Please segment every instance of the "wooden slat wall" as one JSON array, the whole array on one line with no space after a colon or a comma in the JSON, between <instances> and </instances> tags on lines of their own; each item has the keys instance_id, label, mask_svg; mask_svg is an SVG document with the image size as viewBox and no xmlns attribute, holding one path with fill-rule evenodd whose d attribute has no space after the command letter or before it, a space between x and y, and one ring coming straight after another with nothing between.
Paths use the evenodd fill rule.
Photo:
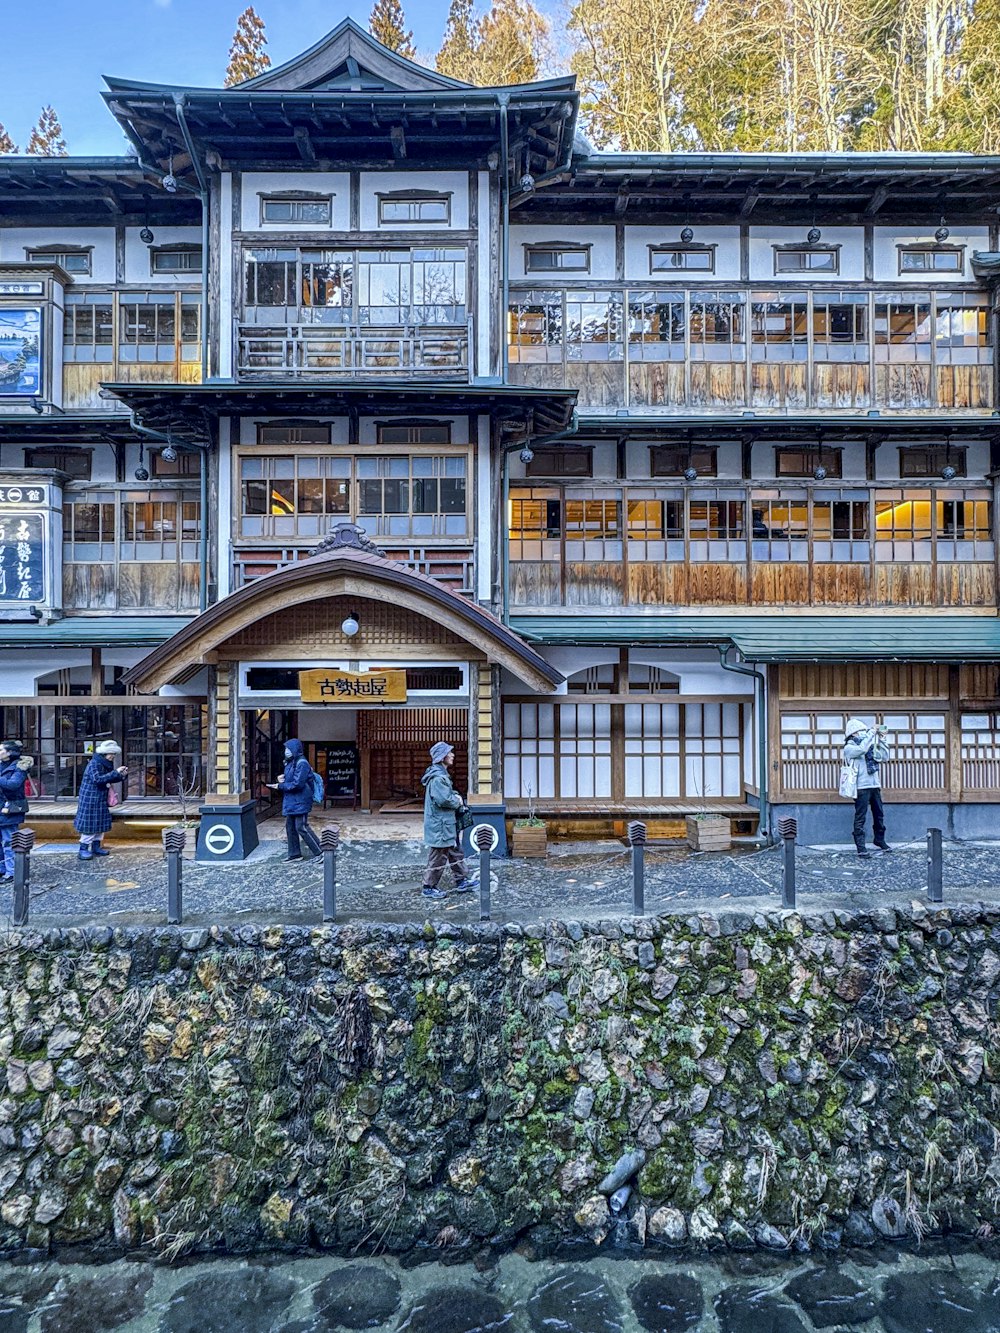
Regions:
<instances>
[{"instance_id":1,"label":"wooden slat wall","mask_svg":"<svg viewBox=\"0 0 1000 1333\"><path fill-rule=\"evenodd\" d=\"M434 652L435 656L452 656L467 660L471 652L468 646L448 630L405 608L361 598L336 597L292 606L247 627L226 644L226 657L266 656L268 649L278 649L286 656L317 660L334 648L355 658L369 656L372 651L399 650L411 656L425 655L421 650L451 649L450 653ZM341 629L342 623L352 609L358 613L360 628L358 635L348 638Z\"/></svg>"},{"instance_id":2,"label":"wooden slat wall","mask_svg":"<svg viewBox=\"0 0 1000 1333\"><path fill-rule=\"evenodd\" d=\"M949 695L949 669L947 665L931 663L865 663L827 664L807 663L776 667L778 683L778 698L782 701L805 701L819 707L825 700L840 699L947 700Z\"/></svg>"},{"instance_id":3,"label":"wooden slat wall","mask_svg":"<svg viewBox=\"0 0 1000 1333\"><path fill-rule=\"evenodd\" d=\"M475 746L469 751L475 755L473 789L478 793L491 792L493 785L493 750L494 738L493 715L493 679L494 669L488 665L483 665L478 668L476 703L473 726L475 733Z\"/></svg>"},{"instance_id":4,"label":"wooden slat wall","mask_svg":"<svg viewBox=\"0 0 1000 1333\"><path fill-rule=\"evenodd\" d=\"M233 704L231 682L232 672L224 666L215 673L214 707L215 719L215 791L220 794L231 794L233 790L232 755L233 726L232 709Z\"/></svg>"}]
</instances>

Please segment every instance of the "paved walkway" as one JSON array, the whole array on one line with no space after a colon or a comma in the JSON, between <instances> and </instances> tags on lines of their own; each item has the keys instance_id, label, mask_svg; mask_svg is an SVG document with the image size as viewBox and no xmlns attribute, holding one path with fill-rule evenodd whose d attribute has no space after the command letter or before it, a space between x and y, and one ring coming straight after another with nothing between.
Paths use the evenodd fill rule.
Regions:
<instances>
[{"instance_id":1,"label":"paved walkway","mask_svg":"<svg viewBox=\"0 0 1000 1333\"><path fill-rule=\"evenodd\" d=\"M44 844L34 850L31 865L31 924L40 927L97 924L162 924L166 919L166 865L160 850L150 847L122 848L101 861L80 863L70 844ZM630 851L615 841L553 844L547 859L496 861L491 915L495 921L533 921L550 917L585 918L628 915L632 900ZM184 864L184 923L256 922L319 923L322 909L322 866L319 860L286 864L284 843L267 838L245 863L229 866L195 864L189 851ZM345 837L338 859L338 918L396 921L450 919L465 923L479 919L479 894L453 896L437 903L420 897L424 851L418 840L372 841ZM739 848L730 853L694 853L681 847L649 849L646 858L646 911L651 914L740 905L745 908L781 905L781 852L777 849ZM799 906L803 909L909 901L926 895L926 848L918 842L863 862L850 847L797 849ZM945 843L945 900L1000 900L1000 844L996 843ZM10 925L12 889L0 886L0 922Z\"/></svg>"}]
</instances>

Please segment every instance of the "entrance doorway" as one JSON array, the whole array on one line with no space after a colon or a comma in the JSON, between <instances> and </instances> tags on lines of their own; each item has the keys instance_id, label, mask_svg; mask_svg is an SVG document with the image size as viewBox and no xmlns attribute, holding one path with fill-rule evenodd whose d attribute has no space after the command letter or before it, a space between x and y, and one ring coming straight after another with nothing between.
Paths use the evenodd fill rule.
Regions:
<instances>
[{"instance_id":1,"label":"entrance doorway","mask_svg":"<svg viewBox=\"0 0 1000 1333\"><path fill-rule=\"evenodd\" d=\"M295 710L275 710L269 709L245 713L247 745L247 758L246 771L250 779L249 790L257 803L256 812L258 819L265 819L281 812L281 794L265 785L274 781L284 770L284 748L287 741L297 734Z\"/></svg>"},{"instance_id":2,"label":"entrance doorway","mask_svg":"<svg viewBox=\"0 0 1000 1333\"><path fill-rule=\"evenodd\" d=\"M361 766L361 787L363 803L367 809L375 805L397 808L415 804L422 808L424 794L420 779L430 763L429 749L436 741L445 740L455 748L455 764L451 774L457 791L465 793L468 788L468 710L459 708L406 708L408 709L359 710L357 732Z\"/></svg>"}]
</instances>

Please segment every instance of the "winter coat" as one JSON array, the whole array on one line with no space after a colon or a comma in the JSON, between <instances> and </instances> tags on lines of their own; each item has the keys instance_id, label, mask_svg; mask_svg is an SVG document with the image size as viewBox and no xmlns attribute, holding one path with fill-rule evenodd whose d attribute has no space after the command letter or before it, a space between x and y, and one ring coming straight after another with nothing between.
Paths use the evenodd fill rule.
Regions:
<instances>
[{"instance_id":1,"label":"winter coat","mask_svg":"<svg viewBox=\"0 0 1000 1333\"><path fill-rule=\"evenodd\" d=\"M33 760L26 756L16 759L11 759L0 765L0 810L7 799L20 801L24 800L27 775L33 766ZM25 814L0 814L0 829L15 829L24 822Z\"/></svg>"},{"instance_id":2,"label":"winter coat","mask_svg":"<svg viewBox=\"0 0 1000 1333\"><path fill-rule=\"evenodd\" d=\"M112 826L112 818L108 802L108 791L111 784L123 782L123 776L117 772L116 766L106 756L95 754L88 763L81 782L74 828L79 834L98 835L108 832Z\"/></svg>"},{"instance_id":3,"label":"winter coat","mask_svg":"<svg viewBox=\"0 0 1000 1333\"><path fill-rule=\"evenodd\" d=\"M420 779L425 789L424 818L424 843L430 847L451 847L456 845L458 837L456 814L464 804L462 797L455 791L447 768L442 764L432 764Z\"/></svg>"},{"instance_id":4,"label":"winter coat","mask_svg":"<svg viewBox=\"0 0 1000 1333\"><path fill-rule=\"evenodd\" d=\"M872 729L866 732L856 734L844 744L844 760L855 762L858 774L857 787L859 791L881 788L879 765L889 759L890 751L884 739ZM868 751L872 751L872 756L876 762L875 773L869 773L867 764L864 757Z\"/></svg>"},{"instance_id":5,"label":"winter coat","mask_svg":"<svg viewBox=\"0 0 1000 1333\"><path fill-rule=\"evenodd\" d=\"M279 789L282 794L282 814L286 816L308 814L313 807L313 771L304 756L302 742L293 739L286 743L285 749L292 755L292 759L285 764L284 773L284 780Z\"/></svg>"}]
</instances>

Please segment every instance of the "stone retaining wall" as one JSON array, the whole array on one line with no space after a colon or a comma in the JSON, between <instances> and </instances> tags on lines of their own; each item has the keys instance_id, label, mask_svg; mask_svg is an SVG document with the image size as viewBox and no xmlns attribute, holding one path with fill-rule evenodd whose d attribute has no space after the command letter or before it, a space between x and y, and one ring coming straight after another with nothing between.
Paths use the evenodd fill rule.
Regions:
<instances>
[{"instance_id":1,"label":"stone retaining wall","mask_svg":"<svg viewBox=\"0 0 1000 1333\"><path fill-rule=\"evenodd\" d=\"M570 1243L832 1246L943 1231L992 1234L1000 1200L1000 1068L995 1029L1000 977L1000 909L966 906L930 911L919 907L855 914L733 913L534 927L360 926L10 932L0 946L0 1249L79 1243L118 1252L141 1246L174 1256L199 1250L323 1246L460 1256L522 1241L536 1253Z\"/></svg>"}]
</instances>

